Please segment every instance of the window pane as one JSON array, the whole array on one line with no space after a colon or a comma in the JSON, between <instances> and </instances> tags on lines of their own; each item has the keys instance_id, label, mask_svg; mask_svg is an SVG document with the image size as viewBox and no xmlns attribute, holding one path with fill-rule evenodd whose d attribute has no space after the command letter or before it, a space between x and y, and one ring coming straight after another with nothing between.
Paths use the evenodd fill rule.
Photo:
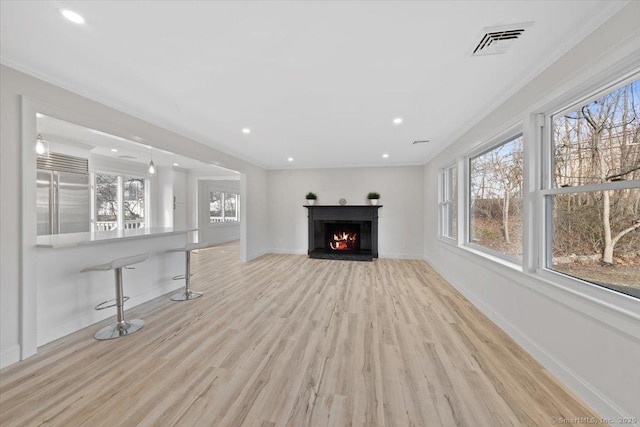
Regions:
<instances>
[{"instance_id":1,"label":"window pane","mask_svg":"<svg viewBox=\"0 0 640 427\"><path fill-rule=\"evenodd\" d=\"M95 174L95 181L96 205L96 221L97 219L96 229L100 231L110 230L117 227L117 216L119 208L118 201L118 177L113 175L103 174Z\"/></svg>"},{"instance_id":2,"label":"window pane","mask_svg":"<svg viewBox=\"0 0 640 427\"><path fill-rule=\"evenodd\" d=\"M224 213L225 221L237 221L237 194L231 193L224 193Z\"/></svg>"},{"instance_id":3,"label":"window pane","mask_svg":"<svg viewBox=\"0 0 640 427\"><path fill-rule=\"evenodd\" d=\"M522 160L523 156L522 137L518 136L486 153L470 160L470 241L475 244L480 245L503 254L520 258L522 254L522 199L523 171Z\"/></svg>"},{"instance_id":4,"label":"window pane","mask_svg":"<svg viewBox=\"0 0 640 427\"><path fill-rule=\"evenodd\" d=\"M124 206L125 228L142 228L144 224L145 184L145 180L141 178L128 177L124 177L124 191L123 195L124 199Z\"/></svg>"},{"instance_id":5,"label":"window pane","mask_svg":"<svg viewBox=\"0 0 640 427\"><path fill-rule=\"evenodd\" d=\"M548 268L612 289L640 298L640 189L605 191L547 196L547 203L553 203L553 240L547 244L552 244L552 261Z\"/></svg>"},{"instance_id":6,"label":"window pane","mask_svg":"<svg viewBox=\"0 0 640 427\"><path fill-rule=\"evenodd\" d=\"M622 180L640 179L640 83L639 79L628 85L564 115L553 117L554 165L554 186L559 187L573 186Z\"/></svg>"},{"instance_id":7,"label":"window pane","mask_svg":"<svg viewBox=\"0 0 640 427\"><path fill-rule=\"evenodd\" d=\"M223 192L210 192L210 222L219 222L223 221L223 212L222 208L223 198Z\"/></svg>"},{"instance_id":8,"label":"window pane","mask_svg":"<svg viewBox=\"0 0 640 427\"><path fill-rule=\"evenodd\" d=\"M450 237L454 239L457 239L457 203L451 203L449 206L449 224L448 237Z\"/></svg>"},{"instance_id":9,"label":"window pane","mask_svg":"<svg viewBox=\"0 0 640 427\"><path fill-rule=\"evenodd\" d=\"M457 167L454 166L443 171L443 208L442 212L443 230L443 234L447 237L455 239L457 238Z\"/></svg>"}]
</instances>

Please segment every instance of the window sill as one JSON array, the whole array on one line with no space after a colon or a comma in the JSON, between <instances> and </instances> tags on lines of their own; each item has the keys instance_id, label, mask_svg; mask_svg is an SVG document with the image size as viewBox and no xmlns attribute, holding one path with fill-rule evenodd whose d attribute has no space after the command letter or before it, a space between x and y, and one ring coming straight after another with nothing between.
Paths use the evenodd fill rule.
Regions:
<instances>
[{"instance_id":1,"label":"window sill","mask_svg":"<svg viewBox=\"0 0 640 427\"><path fill-rule=\"evenodd\" d=\"M485 250L481 247L476 245L470 244L466 244L459 247L466 251L472 253L509 268L515 271L523 272L522 264L518 264L518 262L514 259L512 260L492 253L492 252Z\"/></svg>"},{"instance_id":2,"label":"window sill","mask_svg":"<svg viewBox=\"0 0 640 427\"><path fill-rule=\"evenodd\" d=\"M577 278L570 277L561 273L545 268L537 268L533 276L553 286L561 288L565 291L599 303L633 318L640 322L640 300L629 295Z\"/></svg>"},{"instance_id":3,"label":"window sill","mask_svg":"<svg viewBox=\"0 0 640 427\"><path fill-rule=\"evenodd\" d=\"M439 235L438 240L443 243L451 246L456 247L458 246L457 241L456 239L451 238L444 236L440 236Z\"/></svg>"}]
</instances>

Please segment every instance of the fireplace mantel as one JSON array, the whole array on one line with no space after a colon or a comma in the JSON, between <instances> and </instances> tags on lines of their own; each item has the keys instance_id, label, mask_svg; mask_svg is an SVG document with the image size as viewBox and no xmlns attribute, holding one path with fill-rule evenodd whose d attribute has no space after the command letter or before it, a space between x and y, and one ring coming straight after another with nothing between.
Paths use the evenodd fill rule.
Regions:
<instances>
[{"instance_id":1,"label":"fireplace mantel","mask_svg":"<svg viewBox=\"0 0 640 427\"><path fill-rule=\"evenodd\" d=\"M373 261L371 260L378 257L378 210L383 205L303 205L308 211L308 253L311 258ZM324 241L323 237L325 223L361 223L367 231L370 230L370 234L362 237L363 247L358 253L344 253L327 251L324 247Z\"/></svg>"}]
</instances>

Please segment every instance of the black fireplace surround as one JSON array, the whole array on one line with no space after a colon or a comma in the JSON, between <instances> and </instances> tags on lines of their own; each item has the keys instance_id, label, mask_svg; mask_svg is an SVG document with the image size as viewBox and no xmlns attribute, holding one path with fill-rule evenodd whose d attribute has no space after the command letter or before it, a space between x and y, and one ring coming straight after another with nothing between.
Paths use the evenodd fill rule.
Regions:
<instances>
[{"instance_id":1,"label":"black fireplace surround","mask_svg":"<svg viewBox=\"0 0 640 427\"><path fill-rule=\"evenodd\" d=\"M310 258L370 261L378 257L378 209L383 206L351 206L329 205L316 206L304 205L308 210L308 254Z\"/></svg>"}]
</instances>

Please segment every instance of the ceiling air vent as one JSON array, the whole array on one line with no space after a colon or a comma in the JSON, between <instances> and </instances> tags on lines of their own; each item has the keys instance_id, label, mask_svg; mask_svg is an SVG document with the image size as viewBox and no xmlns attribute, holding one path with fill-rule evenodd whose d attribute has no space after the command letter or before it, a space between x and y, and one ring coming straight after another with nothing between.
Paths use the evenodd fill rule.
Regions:
<instances>
[{"instance_id":1,"label":"ceiling air vent","mask_svg":"<svg viewBox=\"0 0 640 427\"><path fill-rule=\"evenodd\" d=\"M472 56L490 55L497 54L503 54L508 52L518 38L522 36L526 28L531 26L533 22L524 23L484 28L480 36L480 40L472 52Z\"/></svg>"},{"instance_id":2,"label":"ceiling air vent","mask_svg":"<svg viewBox=\"0 0 640 427\"><path fill-rule=\"evenodd\" d=\"M137 159L137 157L129 155L119 155L118 158L128 160L132 160Z\"/></svg>"}]
</instances>

